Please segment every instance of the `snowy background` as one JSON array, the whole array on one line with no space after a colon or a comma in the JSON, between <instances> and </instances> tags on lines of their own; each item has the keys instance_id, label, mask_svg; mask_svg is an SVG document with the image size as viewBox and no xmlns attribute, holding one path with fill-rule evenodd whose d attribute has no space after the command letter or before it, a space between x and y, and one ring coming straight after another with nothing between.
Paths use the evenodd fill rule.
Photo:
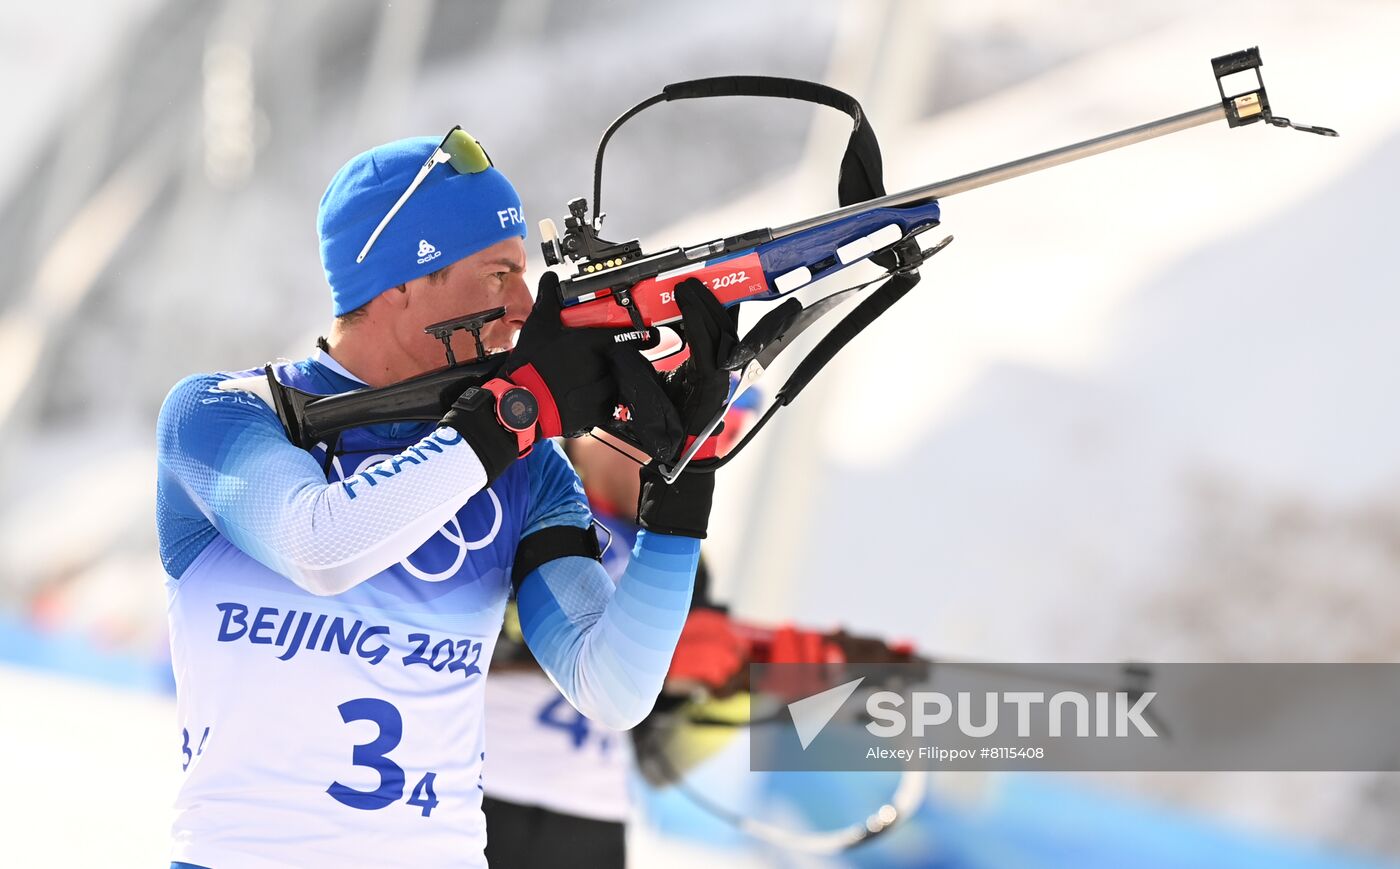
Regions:
<instances>
[{"instance_id":1,"label":"snowy background","mask_svg":"<svg viewBox=\"0 0 1400 869\"><path fill-rule=\"evenodd\" d=\"M165 607L153 525L153 417L168 387L185 374L304 355L330 318L313 228L316 203L329 176L351 154L387 139L466 127L520 188L533 223L589 189L596 138L616 114L671 81L732 72L824 80L861 98L884 147L887 189L900 190L1213 102L1209 57L1260 44L1275 111L1342 131L1336 140L1269 128L1210 126L946 200L943 225L958 240L926 268L923 283L841 357L723 478L711 549L721 590L739 614L907 637L937 656L1005 660L1395 660L1400 650L1400 275L1393 251L1400 180L1400 4L1377 2L817 2L415 2L71 0L60 17L33 4L0 7L0 87L6 122L0 149L0 468L13 494L0 505L0 770L9 782L0 863L23 865L71 842L74 865L157 865L165 854L166 812L178 769L171 703L159 690ZM832 207L844 120L798 105L736 99L650 109L610 145L605 184L607 234L662 246L788 221ZM1090 784L1281 840L1400 860L1400 782L1391 774L1101 775ZM107 685L35 669L24 652L40 640L70 650L65 669L106 677ZM70 838L79 818L92 846Z\"/></svg>"}]
</instances>

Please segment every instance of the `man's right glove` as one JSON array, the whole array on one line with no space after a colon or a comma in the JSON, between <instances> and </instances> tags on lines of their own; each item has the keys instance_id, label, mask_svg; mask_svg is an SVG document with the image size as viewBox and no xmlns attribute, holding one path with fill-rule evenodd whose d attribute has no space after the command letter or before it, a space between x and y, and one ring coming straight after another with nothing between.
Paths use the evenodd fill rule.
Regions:
<instances>
[{"instance_id":1,"label":"man's right glove","mask_svg":"<svg viewBox=\"0 0 1400 869\"><path fill-rule=\"evenodd\" d=\"M502 376L534 394L539 403L539 437L578 436L612 419L620 397L618 374L624 372L630 381L651 368L637 350L654 347L660 338L656 330L569 328L560 323L559 277L547 271L540 281L535 304L502 371Z\"/></svg>"},{"instance_id":2,"label":"man's right glove","mask_svg":"<svg viewBox=\"0 0 1400 869\"><path fill-rule=\"evenodd\" d=\"M465 390L441 421L466 438L486 470L489 481L494 480L516 460L529 453L535 439L582 434L611 419L621 398L620 377L629 384L629 392L651 385L655 400L664 400L655 372L637 350L656 345L657 330L570 328L561 325L558 277L547 271L540 281L535 304L498 378ZM533 420L522 429L521 419Z\"/></svg>"},{"instance_id":3,"label":"man's right glove","mask_svg":"<svg viewBox=\"0 0 1400 869\"><path fill-rule=\"evenodd\" d=\"M684 438L678 458L725 406L731 385L729 371L723 367L739 342L734 318L699 280L691 278L676 285L676 301L682 313L685 335L691 356L667 378L665 386L668 397L677 409ZM712 435L696 454L696 460L673 484L666 484L654 461L642 468L638 518L639 526L662 533L705 538L713 497L714 473L705 471L706 460L714 460L716 440Z\"/></svg>"},{"instance_id":4,"label":"man's right glove","mask_svg":"<svg viewBox=\"0 0 1400 869\"><path fill-rule=\"evenodd\" d=\"M439 424L454 429L467 441L486 472L488 485L506 471L512 463L531 452L538 426L536 419L538 402L521 388L501 378L496 378L481 385L468 387L457 399Z\"/></svg>"}]
</instances>

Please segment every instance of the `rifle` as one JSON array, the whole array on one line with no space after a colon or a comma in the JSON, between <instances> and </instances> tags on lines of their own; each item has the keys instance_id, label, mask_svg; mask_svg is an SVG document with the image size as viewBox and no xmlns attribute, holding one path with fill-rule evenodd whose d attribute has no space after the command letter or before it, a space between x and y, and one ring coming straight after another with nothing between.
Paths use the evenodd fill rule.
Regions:
<instances>
[{"instance_id":1,"label":"rifle","mask_svg":"<svg viewBox=\"0 0 1400 869\"><path fill-rule=\"evenodd\" d=\"M903 769L885 799L848 823L819 830L806 830L753 816L694 786L688 776L693 767L708 759L716 744L715 734L771 725L795 726L796 716L789 703L853 676L846 663L878 665L860 668L861 691L906 690L915 685L941 687L943 676L1009 681L1053 693L1064 689L1090 696L1106 692L1126 695L1132 703L1154 689L1153 667L1142 663L1091 666L1067 665L1037 669L1015 664L927 657L907 646L838 631L823 635L823 648L813 657L784 656L786 664L806 664L780 675L769 669L765 677L753 678L752 668L744 665L717 695L670 682L651 715L632 732L638 770L650 788L674 790L698 808L758 841L799 853L836 854L867 843L914 816L928 795L928 773L914 764ZM747 649L747 663L774 663L775 644L783 630L730 620L728 624ZM1150 707L1143 712L1161 738L1171 739L1166 722Z\"/></svg>"},{"instance_id":2,"label":"rifle","mask_svg":"<svg viewBox=\"0 0 1400 869\"><path fill-rule=\"evenodd\" d=\"M860 104L846 93L817 83L782 78L729 76L674 83L621 115L602 135L595 158L592 219L585 198L570 200L562 236L552 220L540 221L544 259L551 267L574 262L577 272L559 283L563 323L569 327L649 328L680 323L673 290L683 279L698 278L726 305L777 299L868 259L885 270L875 279L831 293L805 306L792 297L767 312L746 334L725 367L736 373L728 403L753 384L797 336L865 288L881 282L801 360L760 419L725 457L705 467L712 471L741 452L778 409L791 403L826 364L865 328L917 284L921 265L952 241L951 235L929 248L921 247L920 236L940 225L940 201L956 194L1223 119L1233 128L1260 122L1333 137L1335 129L1297 124L1273 113L1262 79L1260 52L1254 47L1210 60L1220 99L1204 107L906 191L885 194L878 141ZM739 95L795 99L832 107L852 117L853 127L841 165L837 209L776 228L764 228L648 255L636 239L616 243L602 238L601 183L605 148L617 130L637 113L660 102ZM486 354L479 335L485 324L504 315L502 307L427 327L446 347L447 367L397 384L323 398L280 384L270 364L264 369L274 404L290 439L307 450L324 440L331 451L337 434L352 427L395 421L437 421L466 387L495 375L507 354ZM722 420L727 404L684 454L655 455L667 480L674 480ZM476 341L477 359L458 363L449 344L456 330L471 331ZM621 412L604 430L645 451ZM1234 91L1233 82L1254 73L1244 90Z\"/></svg>"}]
</instances>

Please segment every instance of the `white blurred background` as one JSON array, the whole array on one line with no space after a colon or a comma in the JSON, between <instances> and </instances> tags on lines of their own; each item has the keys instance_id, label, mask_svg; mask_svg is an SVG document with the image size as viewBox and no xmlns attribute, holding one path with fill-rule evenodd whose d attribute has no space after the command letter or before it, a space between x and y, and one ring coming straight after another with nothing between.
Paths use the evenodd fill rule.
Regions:
<instances>
[{"instance_id":1,"label":"white blurred background","mask_svg":"<svg viewBox=\"0 0 1400 869\"><path fill-rule=\"evenodd\" d=\"M29 3L0 6L0 353L0 468L11 494L0 503L0 749L5 865L160 865L178 757L164 661L164 596L153 521L153 422L164 392L183 375L305 355L331 318L313 222L329 176L352 154L393 137L439 134L457 122L478 137L521 192L531 223L589 190L596 139L615 115L672 81L730 73L785 75L832 83L862 100L882 144L891 192L1212 103L1209 57L1259 44L1276 113L1340 129L1340 139L1221 123L946 200L943 224L958 240L925 269L922 284L851 347L724 475L709 551L721 593L739 614L908 638L935 656L1006 660L1393 660L1400 652L1400 277L1393 253L1400 179L1400 5L1389 2L1217 2L794 0L705 2L126 0L69 0L60 12ZM832 207L846 120L799 103L732 99L655 107L630 124L608 149L605 234L663 246L779 224ZM1311 853L1400 861L1400 779L1386 774L1107 775L1074 780L1084 788ZM945 798L993 800L999 781L991 777ZM637 854L680 854L659 835L641 840Z\"/></svg>"}]
</instances>

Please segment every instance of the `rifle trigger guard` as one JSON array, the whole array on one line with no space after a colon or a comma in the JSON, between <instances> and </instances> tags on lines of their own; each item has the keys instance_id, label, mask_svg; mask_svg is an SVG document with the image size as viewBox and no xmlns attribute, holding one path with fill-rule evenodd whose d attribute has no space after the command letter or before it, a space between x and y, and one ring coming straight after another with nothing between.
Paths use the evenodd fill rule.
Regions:
<instances>
[{"instance_id":1,"label":"rifle trigger guard","mask_svg":"<svg viewBox=\"0 0 1400 869\"><path fill-rule=\"evenodd\" d=\"M619 306L628 314L634 329L638 331L644 331L649 328L643 320L640 310L634 302L629 289L614 289L611 296Z\"/></svg>"}]
</instances>

